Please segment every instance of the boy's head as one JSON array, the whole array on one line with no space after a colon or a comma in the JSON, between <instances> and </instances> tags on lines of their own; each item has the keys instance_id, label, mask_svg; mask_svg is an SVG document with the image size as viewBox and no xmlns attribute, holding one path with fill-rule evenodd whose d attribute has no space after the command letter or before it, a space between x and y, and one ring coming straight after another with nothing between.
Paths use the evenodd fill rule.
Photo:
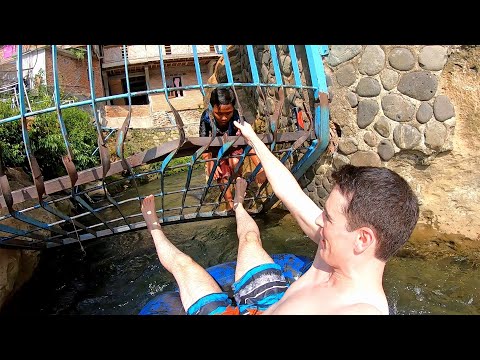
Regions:
<instances>
[{"instance_id":1,"label":"boy's head","mask_svg":"<svg viewBox=\"0 0 480 360\"><path fill-rule=\"evenodd\" d=\"M236 100L234 92L231 88L215 88L212 92L210 97L210 101L215 119L220 126L225 126L228 124L234 113L234 107Z\"/></svg>"}]
</instances>

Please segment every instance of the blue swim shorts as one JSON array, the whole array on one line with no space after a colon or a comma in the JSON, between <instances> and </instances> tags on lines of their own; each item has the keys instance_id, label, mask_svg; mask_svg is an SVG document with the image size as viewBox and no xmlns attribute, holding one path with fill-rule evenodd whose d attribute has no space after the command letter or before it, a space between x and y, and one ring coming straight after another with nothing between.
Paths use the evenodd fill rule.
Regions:
<instances>
[{"instance_id":1,"label":"blue swim shorts","mask_svg":"<svg viewBox=\"0 0 480 360\"><path fill-rule=\"evenodd\" d=\"M229 297L226 292L209 294L201 298L189 307L186 315L257 315L263 312L278 301L283 296L289 285L283 274L282 269L278 264L270 263L257 266L250 270L238 281L232 284L233 294L233 299Z\"/></svg>"}]
</instances>

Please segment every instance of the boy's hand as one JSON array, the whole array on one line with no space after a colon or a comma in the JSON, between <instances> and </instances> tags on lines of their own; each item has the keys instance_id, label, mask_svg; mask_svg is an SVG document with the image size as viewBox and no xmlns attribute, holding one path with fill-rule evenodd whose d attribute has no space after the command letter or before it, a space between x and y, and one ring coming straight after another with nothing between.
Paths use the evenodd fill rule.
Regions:
<instances>
[{"instance_id":1,"label":"boy's hand","mask_svg":"<svg viewBox=\"0 0 480 360\"><path fill-rule=\"evenodd\" d=\"M217 167L214 174L213 179L216 180L221 179L223 175L223 171L222 171L220 166L217 166Z\"/></svg>"}]
</instances>

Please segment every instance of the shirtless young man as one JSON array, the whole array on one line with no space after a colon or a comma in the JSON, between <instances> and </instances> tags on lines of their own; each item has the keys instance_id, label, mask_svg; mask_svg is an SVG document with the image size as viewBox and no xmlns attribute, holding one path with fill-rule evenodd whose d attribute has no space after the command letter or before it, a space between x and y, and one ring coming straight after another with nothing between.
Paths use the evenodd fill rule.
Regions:
<instances>
[{"instance_id":1,"label":"shirtless young man","mask_svg":"<svg viewBox=\"0 0 480 360\"><path fill-rule=\"evenodd\" d=\"M242 205L247 185L245 179L237 178L235 193L234 206L239 242L235 282L232 287L237 306L232 302L206 270L177 248L165 237L156 215L153 195L146 197L143 202L142 212L149 230L153 238L159 259L164 267L173 274L178 284L181 300L187 314L389 314L389 307L382 283L386 261L408 240L418 219L418 203L415 195L405 180L394 172L386 168L345 166L332 175L336 183L327 200L323 211L304 193L291 173L270 151L258 137L248 123L241 125L235 122L245 139L255 150L261 161L268 179L275 193L295 218L306 235L319 245L312 265L307 272L289 286L281 269L263 249L258 226Z\"/></svg>"},{"instance_id":2,"label":"shirtless young man","mask_svg":"<svg viewBox=\"0 0 480 360\"><path fill-rule=\"evenodd\" d=\"M389 314L389 308L383 285L383 274L387 260L407 242L417 222L419 209L417 198L406 181L396 173L386 168L345 166L332 175L336 183L327 200L323 211L305 194L293 176L259 138L247 122L242 125L235 121L235 125L255 151L261 162L268 180L277 196L289 210L307 236L319 245L312 265L308 271L290 286L281 299L266 310L265 314Z\"/></svg>"}]
</instances>

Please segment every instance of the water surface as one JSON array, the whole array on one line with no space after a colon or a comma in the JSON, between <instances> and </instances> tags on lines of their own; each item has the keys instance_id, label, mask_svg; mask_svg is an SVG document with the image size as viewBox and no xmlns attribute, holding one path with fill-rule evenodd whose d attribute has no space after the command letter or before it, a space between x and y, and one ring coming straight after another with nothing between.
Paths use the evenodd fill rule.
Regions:
<instances>
[{"instance_id":1,"label":"water surface","mask_svg":"<svg viewBox=\"0 0 480 360\"><path fill-rule=\"evenodd\" d=\"M119 234L108 238L83 242L83 251L78 243L48 250L44 252L37 270L31 279L2 310L2 314L126 314L131 315L138 314L142 307L157 294L174 289L174 279L163 267L158 260L151 237L145 229L135 232ZM471 260L452 252L438 259L427 259L415 255L413 244L409 244L409 251L402 252L387 264L384 285L391 307L399 314L480 314L480 268ZM164 231L174 244L204 267L212 266L235 259L238 245L235 219L233 217L164 226ZM288 212L273 208L269 213L255 218L260 230L265 250L270 253L290 253L313 257L316 249L316 244L306 237ZM158 184L150 183L140 188L142 196L158 190ZM138 203L132 203L133 211L138 211Z\"/></svg>"}]
</instances>

